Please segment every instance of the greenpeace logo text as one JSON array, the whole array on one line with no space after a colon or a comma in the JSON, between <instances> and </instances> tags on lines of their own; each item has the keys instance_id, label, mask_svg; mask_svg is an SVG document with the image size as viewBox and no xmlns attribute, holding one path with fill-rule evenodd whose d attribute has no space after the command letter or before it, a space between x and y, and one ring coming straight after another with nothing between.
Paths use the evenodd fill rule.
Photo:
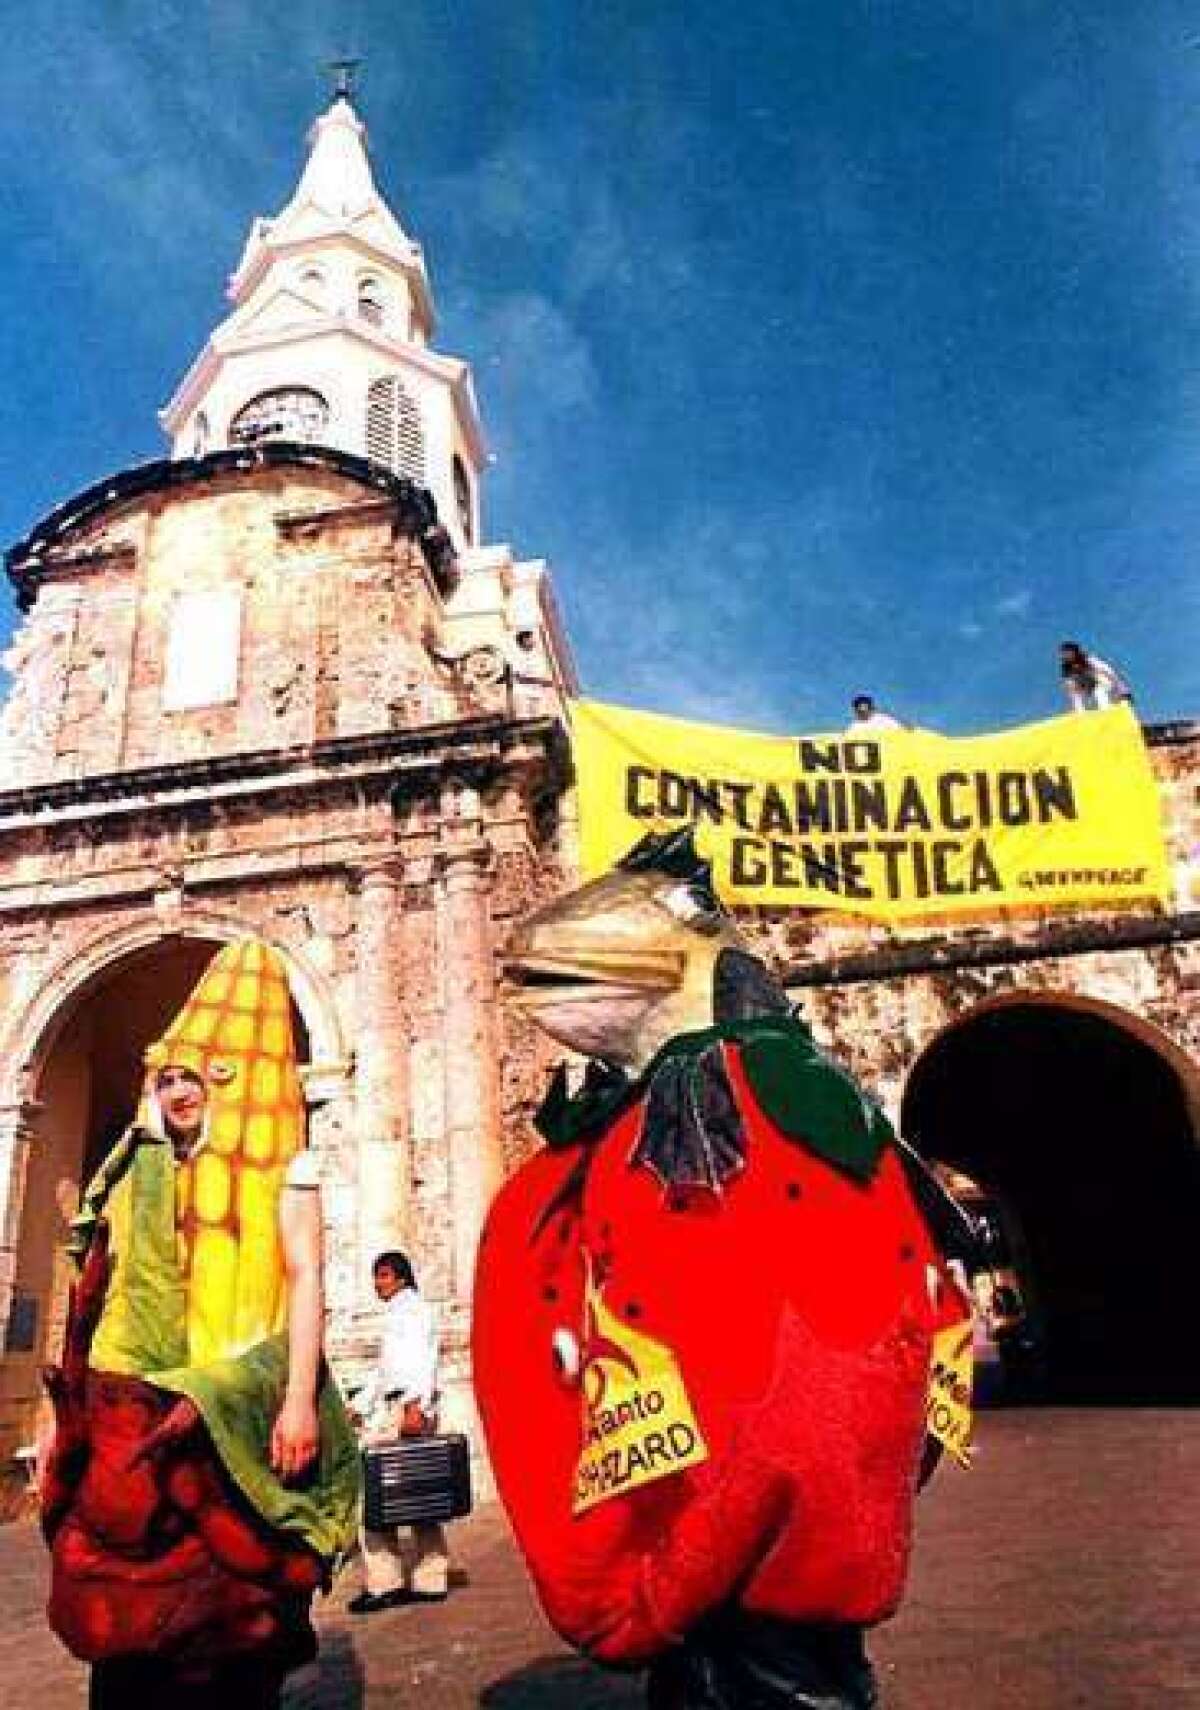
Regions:
<instances>
[{"instance_id":1,"label":"greenpeace logo text","mask_svg":"<svg viewBox=\"0 0 1200 1710\"><path fill-rule=\"evenodd\" d=\"M1075 890L1087 887L1140 887L1145 885L1149 870L1144 866L1134 867L1082 867L1026 871L1017 876L1017 885L1026 890L1043 890L1060 889Z\"/></svg>"}]
</instances>

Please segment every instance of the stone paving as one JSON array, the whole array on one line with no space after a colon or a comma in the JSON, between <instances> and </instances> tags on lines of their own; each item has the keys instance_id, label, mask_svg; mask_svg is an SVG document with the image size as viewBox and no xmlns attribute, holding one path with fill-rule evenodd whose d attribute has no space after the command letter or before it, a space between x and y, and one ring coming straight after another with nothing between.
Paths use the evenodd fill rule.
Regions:
<instances>
[{"instance_id":1,"label":"stone paving","mask_svg":"<svg viewBox=\"0 0 1200 1710\"><path fill-rule=\"evenodd\" d=\"M908 1598L899 1617L872 1639L888 1710L1195 1710L1200 1706L1200 1411L998 1411L983 1418L978 1468L968 1475L947 1467L922 1500L917 1558ZM287 1710L634 1710L642 1701L639 1681L594 1669L564 1650L540 1618L499 1509L489 1506L454 1531L459 1583L445 1606L401 1609L359 1620L345 1613L358 1577L352 1568L320 1611L322 1658L288 1687ZM44 1557L35 1528L21 1522L0 1531L0 1562L6 1594L0 1620L0 1710L79 1710L85 1703L84 1673L53 1642L43 1625Z\"/></svg>"}]
</instances>

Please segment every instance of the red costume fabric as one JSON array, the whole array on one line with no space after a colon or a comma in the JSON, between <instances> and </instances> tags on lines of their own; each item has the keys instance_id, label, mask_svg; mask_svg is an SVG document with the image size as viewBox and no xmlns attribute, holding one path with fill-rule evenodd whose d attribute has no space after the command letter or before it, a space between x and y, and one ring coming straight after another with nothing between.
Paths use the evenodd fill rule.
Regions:
<instances>
[{"instance_id":1,"label":"red costume fabric","mask_svg":"<svg viewBox=\"0 0 1200 1710\"><path fill-rule=\"evenodd\" d=\"M316 1655L316 1642L308 1611L313 1592L325 1574L321 1560L302 1541L266 1526L236 1494L195 1414L173 1417L189 1427L180 1434L167 1422L178 1399L134 1377L88 1370L88 1346L103 1297L108 1258L103 1226L91 1248L71 1305L62 1366L48 1374L58 1427L42 1487L42 1526L52 1549L50 1624L77 1657L93 1662L151 1654L169 1663L172 1683L211 1679L215 1658L227 1665L242 1657L255 1661L263 1683L274 1682Z\"/></svg>"},{"instance_id":2,"label":"red costume fabric","mask_svg":"<svg viewBox=\"0 0 1200 1710\"><path fill-rule=\"evenodd\" d=\"M723 1034L718 1047L744 1138L744 1160L715 1188L673 1193L645 1161L646 1084L591 1143L538 1153L501 1190L485 1227L476 1282L473 1353L478 1398L497 1482L547 1613L563 1637L598 1659L633 1664L666 1652L721 1606L802 1623L869 1624L893 1612L904 1584L925 1421L932 1334L966 1310L913 1196L901 1157L889 1135L871 1165L849 1168L771 1120L747 1070L747 1041ZM685 1439L642 1434L640 1455L608 1458L605 1495L580 1501L580 1463L587 1433L602 1416L604 1373L618 1373L654 1343L676 1366L707 1455L669 1470L670 1455ZM577 1377L569 1349L580 1349Z\"/></svg>"}]
</instances>

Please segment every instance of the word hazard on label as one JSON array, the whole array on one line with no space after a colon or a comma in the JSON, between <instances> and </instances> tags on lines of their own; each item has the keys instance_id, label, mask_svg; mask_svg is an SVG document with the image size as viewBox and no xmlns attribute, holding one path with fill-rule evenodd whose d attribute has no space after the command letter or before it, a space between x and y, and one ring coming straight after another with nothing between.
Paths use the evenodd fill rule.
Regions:
<instances>
[{"instance_id":1,"label":"word hazard on label","mask_svg":"<svg viewBox=\"0 0 1200 1710\"><path fill-rule=\"evenodd\" d=\"M709 1456L675 1357L666 1345L631 1329L608 1309L589 1275L585 1306L585 1338L582 1353L582 1448L576 1471L573 1511L578 1516L598 1504L703 1463Z\"/></svg>"}]
</instances>

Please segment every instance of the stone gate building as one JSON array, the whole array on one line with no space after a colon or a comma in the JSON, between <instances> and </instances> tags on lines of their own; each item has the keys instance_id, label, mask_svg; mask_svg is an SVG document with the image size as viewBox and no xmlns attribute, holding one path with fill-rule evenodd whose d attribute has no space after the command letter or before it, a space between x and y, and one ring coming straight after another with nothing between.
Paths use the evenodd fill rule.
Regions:
<instances>
[{"instance_id":1,"label":"stone gate building","mask_svg":"<svg viewBox=\"0 0 1200 1710\"><path fill-rule=\"evenodd\" d=\"M410 1243L447 1328L452 1418L470 1419L465 1354L473 1248L490 1193L525 1149L549 1054L498 993L494 952L515 915L569 881L573 866L565 703L575 676L545 567L481 542L484 447L467 365L432 350L433 302L423 256L376 191L357 114L342 96L318 121L297 193L275 220L256 220L229 289L233 305L162 413L171 455L105 479L39 521L6 559L25 616L6 659L13 681L0 726L0 1456L29 1435L41 1364L58 1340L67 1282L59 1245L83 1180L131 1115L143 1045L158 1034L219 942L253 932L279 947L290 969L310 1119L325 1191L332 1353L350 1376L372 1333L369 1261L383 1244ZM827 916L757 914L746 921L820 1034L874 1087L927 1155L970 1177L1002 1207L1067 1388L1109 1367L1128 1393L1198 1388L1187 1351L1199 1300L1190 1250L1200 1223L1200 858L1200 726L1148 731L1179 875L1172 909L994 914L945 927L877 928Z\"/></svg>"}]
</instances>

